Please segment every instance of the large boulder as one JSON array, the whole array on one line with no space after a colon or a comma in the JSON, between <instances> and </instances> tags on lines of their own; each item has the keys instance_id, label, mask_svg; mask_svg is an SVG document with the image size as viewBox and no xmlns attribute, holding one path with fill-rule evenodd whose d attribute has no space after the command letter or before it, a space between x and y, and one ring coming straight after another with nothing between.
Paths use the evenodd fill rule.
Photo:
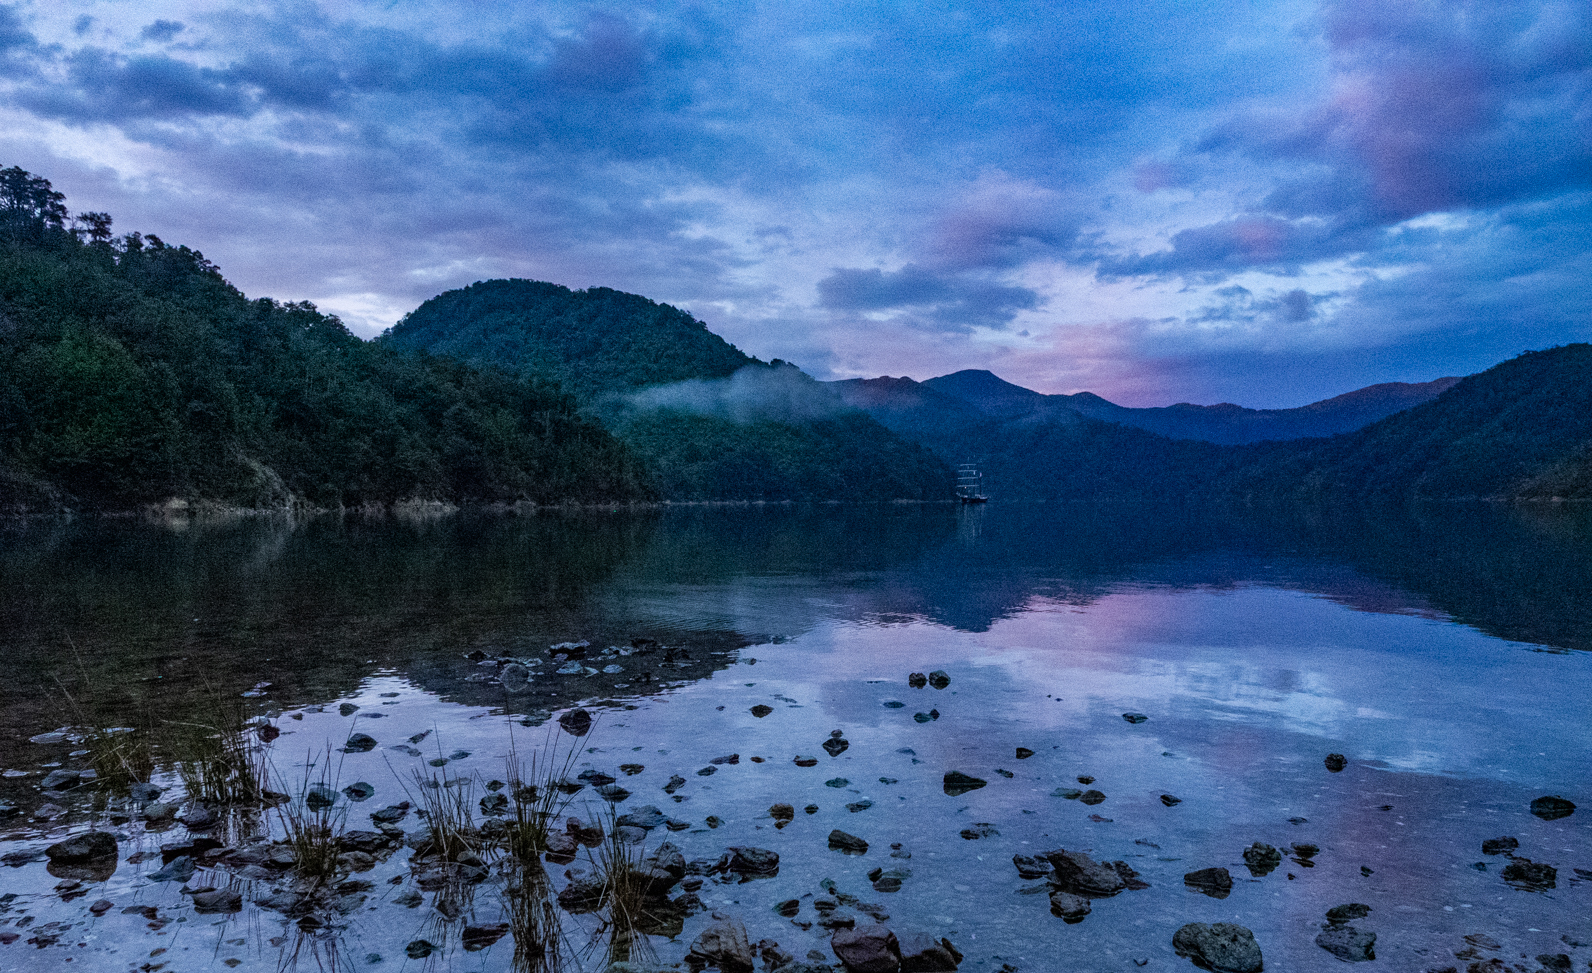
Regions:
<instances>
[{"instance_id":1,"label":"large boulder","mask_svg":"<svg viewBox=\"0 0 1592 973\"><path fill-rule=\"evenodd\" d=\"M1263 969L1262 953L1251 931L1244 927L1228 923L1190 923L1177 930L1173 938L1173 946L1177 955L1191 959L1196 966L1218 973L1260 973Z\"/></svg>"},{"instance_id":2,"label":"large boulder","mask_svg":"<svg viewBox=\"0 0 1592 973\"><path fill-rule=\"evenodd\" d=\"M719 921L705 929L692 943L685 957L686 965L694 971L713 967L726 973L750 973L753 969L753 952L744 926L738 919L730 918Z\"/></svg>"},{"instance_id":3,"label":"large boulder","mask_svg":"<svg viewBox=\"0 0 1592 973\"><path fill-rule=\"evenodd\" d=\"M902 955L896 935L887 927L875 923L851 928L836 929L831 940L831 948L848 973L897 973L901 968Z\"/></svg>"}]
</instances>

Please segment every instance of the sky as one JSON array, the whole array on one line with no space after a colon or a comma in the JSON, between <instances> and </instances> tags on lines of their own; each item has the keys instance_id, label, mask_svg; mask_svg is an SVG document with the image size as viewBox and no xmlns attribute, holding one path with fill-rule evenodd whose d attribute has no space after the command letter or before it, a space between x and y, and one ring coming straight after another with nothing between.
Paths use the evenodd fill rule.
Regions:
<instances>
[{"instance_id":1,"label":"sky","mask_svg":"<svg viewBox=\"0 0 1592 973\"><path fill-rule=\"evenodd\" d=\"M248 295L312 301L368 338L441 291L503 276L621 289L684 308L748 354L791 361L818 378L937 375L977 367L1046 393L1095 392L1126 406L1229 402L1254 407L1293 407L1373 383L1470 374L1527 350L1592 339L1592 5L1583 0L1131 0L868 3L575 3L444 0L24 0L0 5L0 161L49 178L74 211L110 211L120 232L137 230L200 250Z\"/></svg>"}]
</instances>

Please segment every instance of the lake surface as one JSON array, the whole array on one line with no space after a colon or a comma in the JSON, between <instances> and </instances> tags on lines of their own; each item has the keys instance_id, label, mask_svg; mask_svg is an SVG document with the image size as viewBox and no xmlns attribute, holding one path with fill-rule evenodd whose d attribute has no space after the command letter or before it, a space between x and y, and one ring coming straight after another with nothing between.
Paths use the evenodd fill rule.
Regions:
<instances>
[{"instance_id":1,"label":"lake surface","mask_svg":"<svg viewBox=\"0 0 1592 973\"><path fill-rule=\"evenodd\" d=\"M1592 512L1487 507L1282 511L994 505L978 509L907 506L767 506L396 519L38 522L0 527L0 798L16 810L0 824L0 969L515 969L514 930L484 948L463 933L510 921L513 869L489 855L475 881L434 889L407 848L375 856L327 921L304 922L256 904L292 879L205 859L187 880L158 881L162 851L191 837L182 823L145 822L123 787L40 790L50 771L88 768L85 737L110 727L152 742L156 782L185 818L178 728L235 706L281 732L265 749L277 788L298 797L319 775L375 789L367 800L337 799L348 828L370 829L369 812L419 797L428 778L476 801L504 776L509 749L570 757L569 775L600 770L631 794L612 805L586 786L567 811L589 822L655 805L674 824L647 832L643 852L671 841L689 862L747 845L779 853L778 875L749 881L707 874L678 935L646 938L655 963L674 965L718 913L808 962L836 963L816 902L837 903L836 915L950 939L972 971L1194 969L1171 945L1183 923L1235 922L1252 930L1270 970L1332 970L1344 962L1315 943L1334 905L1369 905L1353 927L1376 933L1374 970L1542 969L1539 955L1592 964ZM1044 879L1022 879L1011 859L1061 848L1128 865L1148 887L1097 899L1081 923L1052 916ZM86 874L40 859L45 846L93 827L118 836L115 868ZM604 968L604 915L560 913L573 968ZM281 836L283 811L222 816L222 844ZM207 887L240 891L241 912L199 913L189 892ZM1225 866L1233 887L1220 899L1184 884L1187 872ZM1553 887L1504 880L1517 859L1554 866ZM1280 867L1255 876L1242 853L1258 841L1281 850ZM497 677L507 659L531 662L528 685L511 693ZM1552 794L1581 806L1566 817L1533 816L1531 801ZM593 864L584 848L574 863L547 865L555 890ZM867 840L861 856L830 849L833 829ZM588 641L576 674L549 646ZM596 721L578 737L557 720L580 706ZM974 791L946 793L949 771L984 780ZM356 732L376 740L369 752L334 753ZM1513 858L1480 847L1503 835L1519 840ZM913 688L908 674L937 671L950 683ZM898 872L899 890L869 879L875 869ZM776 828L773 805L792 805L795 820ZM833 756L822 747L837 730L848 746ZM418 939L435 948L423 959L405 955Z\"/></svg>"}]
</instances>

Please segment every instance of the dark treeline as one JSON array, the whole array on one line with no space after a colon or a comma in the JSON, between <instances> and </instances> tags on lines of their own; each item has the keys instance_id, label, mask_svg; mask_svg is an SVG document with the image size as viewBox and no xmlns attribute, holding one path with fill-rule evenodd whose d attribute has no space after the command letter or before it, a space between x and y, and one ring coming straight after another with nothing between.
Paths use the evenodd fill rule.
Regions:
<instances>
[{"instance_id":1,"label":"dark treeline","mask_svg":"<svg viewBox=\"0 0 1592 973\"><path fill-rule=\"evenodd\" d=\"M0 173L0 509L128 509L174 497L248 507L305 504L324 507L385 504L408 500L534 502L630 500L649 496L639 464L607 432L578 415L572 398L533 378L410 353L362 341L310 304L246 298L199 252L136 233L113 236L109 215L89 212L69 221L64 201L47 181L14 167Z\"/></svg>"}]
</instances>

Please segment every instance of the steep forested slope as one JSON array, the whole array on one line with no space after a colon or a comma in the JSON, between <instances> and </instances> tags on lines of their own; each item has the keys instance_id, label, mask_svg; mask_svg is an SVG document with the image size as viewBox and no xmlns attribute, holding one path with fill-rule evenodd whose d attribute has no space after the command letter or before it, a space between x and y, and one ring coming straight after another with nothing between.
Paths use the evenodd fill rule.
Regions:
<instances>
[{"instance_id":1,"label":"steep forested slope","mask_svg":"<svg viewBox=\"0 0 1592 973\"><path fill-rule=\"evenodd\" d=\"M0 507L9 511L61 508L125 509L174 497L246 506L304 503L324 506L381 504L410 499L465 501L625 500L647 496L636 462L607 432L579 416L569 397L526 378L364 343L314 306L245 298L198 252L135 233L113 238L104 214L85 214L86 230L68 228L64 201L40 178L13 168L0 174L16 184L0 214Z\"/></svg>"}]
</instances>

